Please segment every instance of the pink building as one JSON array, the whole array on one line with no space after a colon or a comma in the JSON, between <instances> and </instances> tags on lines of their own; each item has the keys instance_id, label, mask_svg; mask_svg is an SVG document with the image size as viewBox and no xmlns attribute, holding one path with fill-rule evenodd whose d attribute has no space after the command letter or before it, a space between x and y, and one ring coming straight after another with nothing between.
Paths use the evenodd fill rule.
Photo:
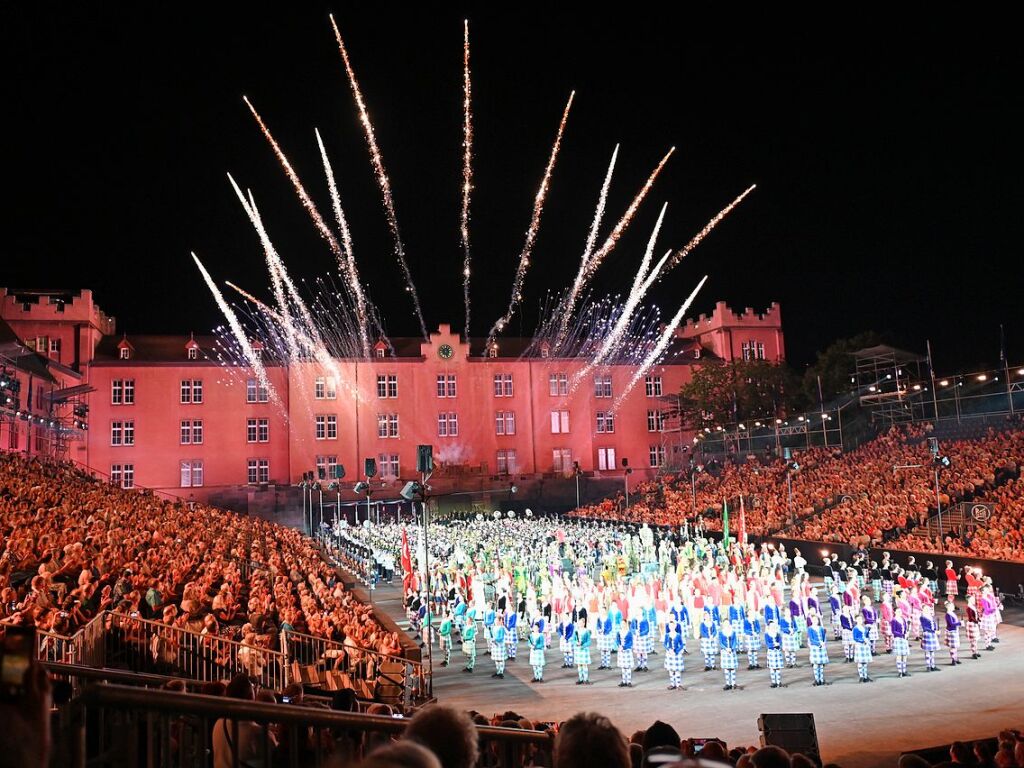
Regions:
<instances>
[{"instance_id":1,"label":"pink building","mask_svg":"<svg viewBox=\"0 0 1024 768\"><path fill-rule=\"evenodd\" d=\"M686 323L662 364L650 370L612 412L637 370L629 365L608 365L580 374L587 361L522 355L530 340L499 339L498 348L486 357L473 355L462 337L443 324L427 339L392 339L393 354L380 343L372 360L338 359L331 371L314 362L285 366L267 362L271 391L262 388L248 369L222 365L212 336L116 335L114 321L95 306L90 293L0 291L3 321L53 367L67 370L78 389L76 404L88 405L88 431L79 431L64 455L121 484L199 498L224 489L296 484L309 470L329 480L337 464L346 467L346 485L362 473L365 458L373 458L384 481L394 486L415 476L416 445L432 444L438 469L433 486L456 488L480 478L510 477L526 480L571 474L575 463L590 475L621 477L624 459L640 478L678 461L662 432L665 409L696 366L746 356L778 361L784 358L780 311L775 303L764 315L734 313L720 302L711 316Z\"/></svg>"}]
</instances>

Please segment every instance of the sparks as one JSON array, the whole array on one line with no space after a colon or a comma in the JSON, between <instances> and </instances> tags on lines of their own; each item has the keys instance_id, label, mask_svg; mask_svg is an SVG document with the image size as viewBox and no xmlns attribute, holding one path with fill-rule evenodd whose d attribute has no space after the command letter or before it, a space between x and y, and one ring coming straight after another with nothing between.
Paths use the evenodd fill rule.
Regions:
<instances>
[{"instance_id":1,"label":"sparks","mask_svg":"<svg viewBox=\"0 0 1024 768\"><path fill-rule=\"evenodd\" d=\"M756 188L756 184L749 187L728 205L717 214L682 248L676 251L666 268L665 272L673 268L695 248L740 202Z\"/></svg>"},{"instance_id":2,"label":"sparks","mask_svg":"<svg viewBox=\"0 0 1024 768\"><path fill-rule=\"evenodd\" d=\"M469 26L467 19L464 23L463 89L463 169L462 200L460 220L460 233L463 256L463 281L465 316L464 335L468 344L470 336L470 318L471 312L470 293L471 260L469 227L471 194L473 181L472 148L473 133L472 124Z\"/></svg>"}]
</instances>

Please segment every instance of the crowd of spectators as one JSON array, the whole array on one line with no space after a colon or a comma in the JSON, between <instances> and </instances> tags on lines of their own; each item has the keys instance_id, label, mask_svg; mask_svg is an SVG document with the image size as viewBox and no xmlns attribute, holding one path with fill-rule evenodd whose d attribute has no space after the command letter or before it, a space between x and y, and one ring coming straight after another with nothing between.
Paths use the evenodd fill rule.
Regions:
<instances>
[{"instance_id":1,"label":"crowd of spectators","mask_svg":"<svg viewBox=\"0 0 1024 768\"><path fill-rule=\"evenodd\" d=\"M15 453L0 453L0 624L28 625L69 637L100 612L173 625L202 635L205 643L220 638L241 642L257 657L259 649L276 649L282 628L389 654L399 653L399 638L376 621L371 607L357 600L344 586L313 540L293 529L200 504L165 501L147 492L124 490L96 480L69 465L42 463Z\"/></svg>"},{"instance_id":2,"label":"crowd of spectators","mask_svg":"<svg viewBox=\"0 0 1024 768\"><path fill-rule=\"evenodd\" d=\"M989 500L995 503L995 514L965 539L950 537L945 550L1024 561L1024 541L1020 532L1024 517L1021 487L1018 477L1024 453L1024 430L990 430L976 440L943 441L940 453L950 458L950 465L939 472L939 493L936 499L934 457L927 440L930 424L894 428L850 452L820 447L793 451L789 459L752 454L743 461L695 465L693 471L639 483L632 491L631 505L625 507L622 499L610 499L573 511L574 516L675 526L696 525L707 530L722 530L723 504L730 504L731 531L738 529L740 497L747 533L754 535L774 535L855 545L879 544L895 539L899 547L940 551L939 542L906 533L920 526L933 514L938 500L945 509L962 500Z\"/></svg>"}]
</instances>

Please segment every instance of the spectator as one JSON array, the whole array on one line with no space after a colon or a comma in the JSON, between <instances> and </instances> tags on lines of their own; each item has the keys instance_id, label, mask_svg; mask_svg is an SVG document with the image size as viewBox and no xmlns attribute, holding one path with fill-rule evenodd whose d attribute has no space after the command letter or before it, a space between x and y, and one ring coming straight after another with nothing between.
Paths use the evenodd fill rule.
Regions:
<instances>
[{"instance_id":1,"label":"spectator","mask_svg":"<svg viewBox=\"0 0 1024 768\"><path fill-rule=\"evenodd\" d=\"M607 768L630 768L631 762L625 739L615 726L604 716L594 713L580 713L564 722L556 737L554 760L555 768L594 768L597 764Z\"/></svg>"},{"instance_id":2,"label":"spectator","mask_svg":"<svg viewBox=\"0 0 1024 768\"><path fill-rule=\"evenodd\" d=\"M416 742L427 747L438 757L445 768L473 768L478 758L478 747L477 734L472 721L466 713L444 706L432 705L422 709L410 720L402 738Z\"/></svg>"}]
</instances>

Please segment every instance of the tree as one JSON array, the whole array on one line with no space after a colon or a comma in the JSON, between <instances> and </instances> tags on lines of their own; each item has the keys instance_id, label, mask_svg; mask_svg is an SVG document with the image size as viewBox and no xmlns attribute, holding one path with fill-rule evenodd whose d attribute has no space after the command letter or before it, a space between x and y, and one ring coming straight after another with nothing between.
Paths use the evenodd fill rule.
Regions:
<instances>
[{"instance_id":1,"label":"tree","mask_svg":"<svg viewBox=\"0 0 1024 768\"><path fill-rule=\"evenodd\" d=\"M771 417L789 412L795 405L794 399L800 396L799 379L784 363L776 364L761 360L724 363L708 363L694 370L691 380L680 389L681 418L684 424L693 429L729 424L738 420Z\"/></svg>"},{"instance_id":2,"label":"tree","mask_svg":"<svg viewBox=\"0 0 1024 768\"><path fill-rule=\"evenodd\" d=\"M821 380L821 394L825 401L842 392L851 391L850 376L854 368L852 354L861 349L887 343L883 335L873 331L867 331L848 338L836 340L823 351L818 353L816 362L805 371L803 383L803 390L808 402L818 406L819 400L818 376Z\"/></svg>"}]
</instances>

